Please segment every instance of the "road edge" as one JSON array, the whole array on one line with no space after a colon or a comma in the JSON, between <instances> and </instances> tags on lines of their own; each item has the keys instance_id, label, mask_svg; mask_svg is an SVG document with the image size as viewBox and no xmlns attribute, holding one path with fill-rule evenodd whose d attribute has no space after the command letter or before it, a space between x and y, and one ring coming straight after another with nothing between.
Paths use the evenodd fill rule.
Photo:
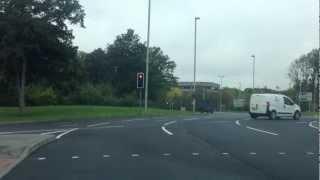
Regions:
<instances>
[{"instance_id":1,"label":"road edge","mask_svg":"<svg viewBox=\"0 0 320 180\"><path fill-rule=\"evenodd\" d=\"M38 149L42 146L43 146L52 142L56 140L55 136L51 135L47 135L46 134L47 138L41 141L37 142L26 148L23 152L17 159L13 164L9 165L7 169L2 172L0 172L0 179L1 179L7 175L10 172L26 158L32 153Z\"/></svg>"}]
</instances>

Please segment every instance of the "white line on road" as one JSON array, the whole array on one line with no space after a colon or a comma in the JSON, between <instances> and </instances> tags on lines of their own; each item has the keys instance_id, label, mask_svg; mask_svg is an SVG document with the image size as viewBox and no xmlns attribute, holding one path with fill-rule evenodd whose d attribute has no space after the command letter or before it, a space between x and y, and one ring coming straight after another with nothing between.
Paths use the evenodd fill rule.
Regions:
<instances>
[{"instance_id":1,"label":"white line on road","mask_svg":"<svg viewBox=\"0 0 320 180\"><path fill-rule=\"evenodd\" d=\"M108 126L96 127L91 128L93 129L102 129L115 128L123 128L126 126L120 125L116 126Z\"/></svg>"},{"instance_id":2,"label":"white line on road","mask_svg":"<svg viewBox=\"0 0 320 180\"><path fill-rule=\"evenodd\" d=\"M241 126L240 121L238 119L235 123L239 126Z\"/></svg>"},{"instance_id":3,"label":"white line on road","mask_svg":"<svg viewBox=\"0 0 320 180\"><path fill-rule=\"evenodd\" d=\"M300 122L296 122L296 124L308 124L308 122L302 121Z\"/></svg>"},{"instance_id":4,"label":"white line on road","mask_svg":"<svg viewBox=\"0 0 320 180\"><path fill-rule=\"evenodd\" d=\"M108 155L103 155L103 158L110 158L112 156Z\"/></svg>"},{"instance_id":5,"label":"white line on road","mask_svg":"<svg viewBox=\"0 0 320 180\"><path fill-rule=\"evenodd\" d=\"M91 124L86 127L95 127L99 126L106 125L110 124L110 122L104 122L102 123Z\"/></svg>"},{"instance_id":6,"label":"white line on road","mask_svg":"<svg viewBox=\"0 0 320 180\"><path fill-rule=\"evenodd\" d=\"M70 158L75 159L79 159L81 157L77 156L73 156Z\"/></svg>"},{"instance_id":7,"label":"white line on road","mask_svg":"<svg viewBox=\"0 0 320 180\"><path fill-rule=\"evenodd\" d=\"M163 156L171 156L171 154L169 153L164 153Z\"/></svg>"},{"instance_id":8,"label":"white line on road","mask_svg":"<svg viewBox=\"0 0 320 180\"><path fill-rule=\"evenodd\" d=\"M279 155L286 155L286 153L284 152L278 152Z\"/></svg>"},{"instance_id":9,"label":"white line on road","mask_svg":"<svg viewBox=\"0 0 320 180\"><path fill-rule=\"evenodd\" d=\"M68 130L69 129L64 129L62 130L52 131L50 132L42 133L39 135L48 135L58 133L64 132Z\"/></svg>"},{"instance_id":10,"label":"white line on road","mask_svg":"<svg viewBox=\"0 0 320 180\"><path fill-rule=\"evenodd\" d=\"M176 121L172 121L165 123L164 126L166 126L176 123Z\"/></svg>"},{"instance_id":11,"label":"white line on road","mask_svg":"<svg viewBox=\"0 0 320 180\"><path fill-rule=\"evenodd\" d=\"M267 131L258 129L257 129L249 126L245 127L251 130L254 130L255 131L264 133L277 136L278 134L279 136L279 134Z\"/></svg>"},{"instance_id":12,"label":"white line on road","mask_svg":"<svg viewBox=\"0 0 320 180\"><path fill-rule=\"evenodd\" d=\"M318 129L318 127L314 125L313 124L313 123L317 123L319 121L313 121L309 123L309 127L313 128Z\"/></svg>"},{"instance_id":13,"label":"white line on road","mask_svg":"<svg viewBox=\"0 0 320 180\"><path fill-rule=\"evenodd\" d=\"M166 133L171 136L173 135L173 133L169 131L163 126L160 128Z\"/></svg>"},{"instance_id":14,"label":"white line on road","mask_svg":"<svg viewBox=\"0 0 320 180\"><path fill-rule=\"evenodd\" d=\"M199 120L201 118L191 118L187 119L183 119L186 121L190 121Z\"/></svg>"},{"instance_id":15,"label":"white line on road","mask_svg":"<svg viewBox=\"0 0 320 180\"><path fill-rule=\"evenodd\" d=\"M254 152L251 152L248 154L252 155L256 155L258 153Z\"/></svg>"},{"instance_id":16,"label":"white line on road","mask_svg":"<svg viewBox=\"0 0 320 180\"><path fill-rule=\"evenodd\" d=\"M229 153L223 152L224 153L220 153L225 156L229 155Z\"/></svg>"},{"instance_id":17,"label":"white line on road","mask_svg":"<svg viewBox=\"0 0 320 180\"><path fill-rule=\"evenodd\" d=\"M193 156L199 156L199 153L192 153Z\"/></svg>"},{"instance_id":18,"label":"white line on road","mask_svg":"<svg viewBox=\"0 0 320 180\"><path fill-rule=\"evenodd\" d=\"M47 160L46 159L46 157L41 157L37 158L39 161Z\"/></svg>"},{"instance_id":19,"label":"white line on road","mask_svg":"<svg viewBox=\"0 0 320 180\"><path fill-rule=\"evenodd\" d=\"M60 134L55 138L58 139L59 139L65 135L66 135L74 131L78 130L78 128L74 128L74 129L69 130L61 134Z\"/></svg>"},{"instance_id":20,"label":"white line on road","mask_svg":"<svg viewBox=\"0 0 320 180\"><path fill-rule=\"evenodd\" d=\"M131 157L140 157L140 155L138 154L131 154Z\"/></svg>"},{"instance_id":21,"label":"white line on road","mask_svg":"<svg viewBox=\"0 0 320 180\"><path fill-rule=\"evenodd\" d=\"M39 129L41 130L36 130L24 131L20 131L4 132L0 132L0 135L4 135L17 134L31 133L35 133L48 132L62 130L60 129L48 129L50 130L46 129Z\"/></svg>"},{"instance_id":22,"label":"white line on road","mask_svg":"<svg viewBox=\"0 0 320 180\"><path fill-rule=\"evenodd\" d=\"M314 155L314 153L312 152L306 152L307 155Z\"/></svg>"}]
</instances>

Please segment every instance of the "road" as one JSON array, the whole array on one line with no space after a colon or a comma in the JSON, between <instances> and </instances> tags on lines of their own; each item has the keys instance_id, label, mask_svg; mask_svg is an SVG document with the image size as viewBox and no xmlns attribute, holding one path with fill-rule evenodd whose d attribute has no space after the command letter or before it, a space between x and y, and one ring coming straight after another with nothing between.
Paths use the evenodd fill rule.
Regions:
<instances>
[{"instance_id":1,"label":"road","mask_svg":"<svg viewBox=\"0 0 320 180\"><path fill-rule=\"evenodd\" d=\"M298 121L283 119L273 121L265 119L252 120L246 113L217 113L213 115L184 118L163 118L123 120L107 122L92 122L88 123L51 126L52 131L46 130L45 124L24 126L25 133L53 133L60 137L52 143L41 148L25 160L3 179L5 180L99 180L103 179L124 180L200 180L206 179L231 180L316 180L319 176L318 155L319 137L317 128L318 124L315 119L305 117ZM18 133L22 130L17 126L0 127L1 133Z\"/></svg>"}]
</instances>

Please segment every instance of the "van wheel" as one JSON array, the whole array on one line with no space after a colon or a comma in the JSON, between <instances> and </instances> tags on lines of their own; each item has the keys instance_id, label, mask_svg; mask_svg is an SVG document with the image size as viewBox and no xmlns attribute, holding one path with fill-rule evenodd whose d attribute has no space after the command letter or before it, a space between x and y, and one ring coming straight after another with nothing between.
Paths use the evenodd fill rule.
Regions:
<instances>
[{"instance_id":1,"label":"van wheel","mask_svg":"<svg viewBox=\"0 0 320 180\"><path fill-rule=\"evenodd\" d=\"M275 111L271 111L273 112L270 112L269 119L271 120L275 120L277 117L277 113Z\"/></svg>"},{"instance_id":2,"label":"van wheel","mask_svg":"<svg viewBox=\"0 0 320 180\"><path fill-rule=\"evenodd\" d=\"M297 111L294 113L293 119L295 120L299 120L301 116L301 113Z\"/></svg>"},{"instance_id":3,"label":"van wheel","mask_svg":"<svg viewBox=\"0 0 320 180\"><path fill-rule=\"evenodd\" d=\"M252 119L257 119L257 115L251 114L250 115Z\"/></svg>"}]
</instances>

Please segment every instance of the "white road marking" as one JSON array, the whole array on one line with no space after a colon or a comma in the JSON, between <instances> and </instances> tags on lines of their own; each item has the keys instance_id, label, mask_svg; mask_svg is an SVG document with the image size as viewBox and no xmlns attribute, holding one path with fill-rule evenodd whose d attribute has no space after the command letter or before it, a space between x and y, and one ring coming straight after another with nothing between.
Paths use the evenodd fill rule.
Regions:
<instances>
[{"instance_id":1,"label":"white road marking","mask_svg":"<svg viewBox=\"0 0 320 180\"><path fill-rule=\"evenodd\" d=\"M186 121L190 121L199 120L201 118L191 118L187 119L183 119Z\"/></svg>"},{"instance_id":2,"label":"white road marking","mask_svg":"<svg viewBox=\"0 0 320 180\"><path fill-rule=\"evenodd\" d=\"M69 129L62 129L64 130L60 130L49 132L39 134L41 135L46 135L58 133L64 132L68 130Z\"/></svg>"},{"instance_id":3,"label":"white road marking","mask_svg":"<svg viewBox=\"0 0 320 180\"><path fill-rule=\"evenodd\" d=\"M286 155L286 152L278 152L279 155Z\"/></svg>"},{"instance_id":4,"label":"white road marking","mask_svg":"<svg viewBox=\"0 0 320 180\"><path fill-rule=\"evenodd\" d=\"M87 125L87 127L94 127L106 125L110 124L110 122L101 122L103 123L99 123Z\"/></svg>"},{"instance_id":5,"label":"white road marking","mask_svg":"<svg viewBox=\"0 0 320 180\"><path fill-rule=\"evenodd\" d=\"M302 122L296 122L296 124L308 124L308 122L300 121Z\"/></svg>"},{"instance_id":6,"label":"white road marking","mask_svg":"<svg viewBox=\"0 0 320 180\"><path fill-rule=\"evenodd\" d=\"M314 155L314 153L312 152L306 152L307 155Z\"/></svg>"},{"instance_id":7,"label":"white road marking","mask_svg":"<svg viewBox=\"0 0 320 180\"><path fill-rule=\"evenodd\" d=\"M166 123L165 122L164 126L168 126L172 124L176 123L176 121L171 121Z\"/></svg>"},{"instance_id":8,"label":"white road marking","mask_svg":"<svg viewBox=\"0 0 320 180\"><path fill-rule=\"evenodd\" d=\"M110 158L112 156L108 155L103 155L103 158Z\"/></svg>"},{"instance_id":9,"label":"white road marking","mask_svg":"<svg viewBox=\"0 0 320 180\"><path fill-rule=\"evenodd\" d=\"M230 123L232 121L211 121L208 123Z\"/></svg>"},{"instance_id":10,"label":"white road marking","mask_svg":"<svg viewBox=\"0 0 320 180\"><path fill-rule=\"evenodd\" d=\"M309 127L317 129L319 129L317 126L313 125L313 123L317 123L319 121L313 121L308 124L309 126Z\"/></svg>"},{"instance_id":11,"label":"white road marking","mask_svg":"<svg viewBox=\"0 0 320 180\"><path fill-rule=\"evenodd\" d=\"M164 153L163 156L171 156L171 154L169 153Z\"/></svg>"},{"instance_id":12,"label":"white road marking","mask_svg":"<svg viewBox=\"0 0 320 180\"><path fill-rule=\"evenodd\" d=\"M39 130L22 131L18 131L4 132L0 132L0 135L4 135L17 134L33 133L40 133L45 132L56 131L63 130L61 129L48 129L50 130L46 129L41 129Z\"/></svg>"},{"instance_id":13,"label":"white road marking","mask_svg":"<svg viewBox=\"0 0 320 180\"><path fill-rule=\"evenodd\" d=\"M73 156L70 158L75 159L79 159L81 157L77 156Z\"/></svg>"},{"instance_id":14,"label":"white road marking","mask_svg":"<svg viewBox=\"0 0 320 180\"><path fill-rule=\"evenodd\" d=\"M229 153L223 152L224 153L220 153L225 156L228 155L229 155Z\"/></svg>"},{"instance_id":15,"label":"white road marking","mask_svg":"<svg viewBox=\"0 0 320 180\"><path fill-rule=\"evenodd\" d=\"M46 157L41 157L37 158L37 160L41 161L46 160Z\"/></svg>"},{"instance_id":16,"label":"white road marking","mask_svg":"<svg viewBox=\"0 0 320 180\"><path fill-rule=\"evenodd\" d=\"M138 154L131 154L131 157L140 157L140 155Z\"/></svg>"},{"instance_id":17,"label":"white road marking","mask_svg":"<svg viewBox=\"0 0 320 180\"><path fill-rule=\"evenodd\" d=\"M160 128L166 133L171 136L173 135L173 133L169 131L163 126Z\"/></svg>"},{"instance_id":18,"label":"white road marking","mask_svg":"<svg viewBox=\"0 0 320 180\"><path fill-rule=\"evenodd\" d=\"M78 128L74 128L74 129L69 130L61 134L60 134L55 138L58 139L59 139L65 135L66 135L74 131L78 130Z\"/></svg>"},{"instance_id":19,"label":"white road marking","mask_svg":"<svg viewBox=\"0 0 320 180\"><path fill-rule=\"evenodd\" d=\"M248 126L245 127L248 129L253 130L259 132L268 134L278 136L279 134L267 131L258 129Z\"/></svg>"},{"instance_id":20,"label":"white road marking","mask_svg":"<svg viewBox=\"0 0 320 180\"><path fill-rule=\"evenodd\" d=\"M239 126L241 126L240 121L238 119L235 123Z\"/></svg>"},{"instance_id":21,"label":"white road marking","mask_svg":"<svg viewBox=\"0 0 320 180\"><path fill-rule=\"evenodd\" d=\"M192 153L193 156L199 156L199 153Z\"/></svg>"},{"instance_id":22,"label":"white road marking","mask_svg":"<svg viewBox=\"0 0 320 180\"><path fill-rule=\"evenodd\" d=\"M258 153L254 152L251 152L248 154L252 155L256 155Z\"/></svg>"},{"instance_id":23,"label":"white road marking","mask_svg":"<svg viewBox=\"0 0 320 180\"><path fill-rule=\"evenodd\" d=\"M116 126L108 126L96 127L91 128L93 129L102 129L115 128L123 128L126 126L120 125Z\"/></svg>"}]
</instances>

